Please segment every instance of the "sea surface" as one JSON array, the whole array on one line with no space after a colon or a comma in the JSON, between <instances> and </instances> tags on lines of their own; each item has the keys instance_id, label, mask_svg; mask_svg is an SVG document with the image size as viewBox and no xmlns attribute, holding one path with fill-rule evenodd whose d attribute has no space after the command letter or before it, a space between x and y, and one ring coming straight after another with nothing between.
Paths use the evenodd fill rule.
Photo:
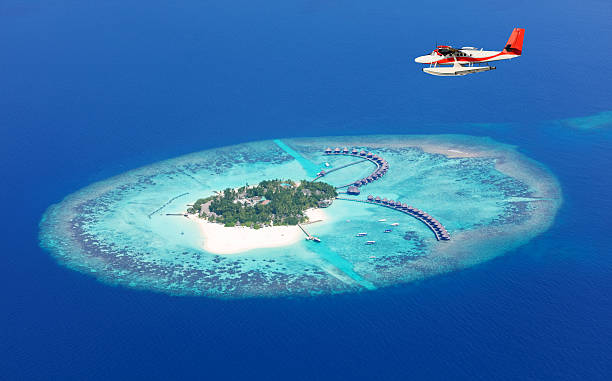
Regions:
<instances>
[{"instance_id":1,"label":"sea surface","mask_svg":"<svg viewBox=\"0 0 612 381\"><path fill-rule=\"evenodd\" d=\"M606 380L612 373L609 351L612 334L612 240L610 236L612 143L612 77L608 73L612 41L612 3L598 0L495 3L479 0L461 5L445 0L434 3L286 1L250 2L75 1L55 2L5 0L0 5L3 58L0 62L0 133L2 138L3 260L1 279L3 308L0 317L0 367L3 379L411 379ZM144 165L201 150L252 141L298 137L367 134L461 134L491 138L516 147L518 151L544 165L558 179L564 200L550 229L511 252L479 265L404 285L366 292L301 298L257 298L234 300L176 296L106 284L62 266L38 245L39 222L46 208L85 186ZM498 70L460 78L435 78L422 73L412 58L432 50L436 42L493 49L503 47L513 27L527 28L522 58L496 65Z\"/></svg>"}]
</instances>

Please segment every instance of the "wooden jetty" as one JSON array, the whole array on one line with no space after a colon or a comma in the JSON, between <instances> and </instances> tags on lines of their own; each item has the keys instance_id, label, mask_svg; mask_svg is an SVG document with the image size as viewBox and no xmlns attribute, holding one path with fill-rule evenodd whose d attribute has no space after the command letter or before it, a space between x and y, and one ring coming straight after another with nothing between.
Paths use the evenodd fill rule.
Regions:
<instances>
[{"instance_id":1,"label":"wooden jetty","mask_svg":"<svg viewBox=\"0 0 612 381\"><path fill-rule=\"evenodd\" d=\"M186 192L172 198L158 208L152 212L148 214L148 218L150 219L155 213L157 213L167 206L175 200L179 198L189 194L189 192Z\"/></svg>"},{"instance_id":2,"label":"wooden jetty","mask_svg":"<svg viewBox=\"0 0 612 381\"><path fill-rule=\"evenodd\" d=\"M337 197L336 199L377 205L395 210L409 215L424 223L434 234L438 241L446 241L450 240L450 235L446 229L438 220L421 210L408 205L399 201L389 200L385 198L375 197L371 195L365 200L361 200L341 197Z\"/></svg>"},{"instance_id":3,"label":"wooden jetty","mask_svg":"<svg viewBox=\"0 0 612 381\"><path fill-rule=\"evenodd\" d=\"M342 168L362 162L366 160L371 162L376 165L375 171L363 178L348 184L337 187L337 189L345 188L351 186L357 187L358 188L374 181L384 176L389 169L389 165L387 161L381 157L371 152L359 151L354 147L351 151L347 148L342 149L338 148L333 149L327 148L324 153L331 156L338 155L342 155L356 157L363 159L357 162L350 163L340 167L327 171L321 171L315 179L318 179L335 170L342 169Z\"/></svg>"},{"instance_id":4,"label":"wooden jetty","mask_svg":"<svg viewBox=\"0 0 612 381\"><path fill-rule=\"evenodd\" d=\"M319 238L308 233L304 227L300 224L298 223L297 225L304 233L307 237L306 239L309 240L311 240L315 242L321 242L321 240Z\"/></svg>"}]
</instances>

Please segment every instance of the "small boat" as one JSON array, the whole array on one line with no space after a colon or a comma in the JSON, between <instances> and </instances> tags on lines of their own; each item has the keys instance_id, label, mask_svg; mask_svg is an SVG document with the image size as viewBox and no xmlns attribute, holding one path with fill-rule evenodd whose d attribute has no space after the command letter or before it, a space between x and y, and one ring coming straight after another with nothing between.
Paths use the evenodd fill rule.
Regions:
<instances>
[{"instance_id":1,"label":"small boat","mask_svg":"<svg viewBox=\"0 0 612 381\"><path fill-rule=\"evenodd\" d=\"M391 226L397 226L400 224L398 223L392 223Z\"/></svg>"},{"instance_id":2,"label":"small boat","mask_svg":"<svg viewBox=\"0 0 612 381\"><path fill-rule=\"evenodd\" d=\"M392 232L392 229L387 229L383 232L385 233L389 233Z\"/></svg>"},{"instance_id":3,"label":"small boat","mask_svg":"<svg viewBox=\"0 0 612 381\"><path fill-rule=\"evenodd\" d=\"M361 233L359 233L355 236L360 237L367 236L367 233L363 232Z\"/></svg>"},{"instance_id":4,"label":"small boat","mask_svg":"<svg viewBox=\"0 0 612 381\"><path fill-rule=\"evenodd\" d=\"M377 258L375 257L377 256L372 256L374 255L368 257L371 259Z\"/></svg>"},{"instance_id":5,"label":"small boat","mask_svg":"<svg viewBox=\"0 0 612 381\"><path fill-rule=\"evenodd\" d=\"M382 219L378 220L378 222L385 222L388 220L386 219Z\"/></svg>"},{"instance_id":6,"label":"small boat","mask_svg":"<svg viewBox=\"0 0 612 381\"><path fill-rule=\"evenodd\" d=\"M375 244L376 241L372 241L374 240L370 241L366 241L365 245L366 244L367 245L371 245Z\"/></svg>"},{"instance_id":7,"label":"small boat","mask_svg":"<svg viewBox=\"0 0 612 381\"><path fill-rule=\"evenodd\" d=\"M321 242L321 238L320 240L318 237L314 237L311 239L315 242Z\"/></svg>"},{"instance_id":8,"label":"small boat","mask_svg":"<svg viewBox=\"0 0 612 381\"><path fill-rule=\"evenodd\" d=\"M326 167L329 167L331 165L327 162L324 163Z\"/></svg>"}]
</instances>

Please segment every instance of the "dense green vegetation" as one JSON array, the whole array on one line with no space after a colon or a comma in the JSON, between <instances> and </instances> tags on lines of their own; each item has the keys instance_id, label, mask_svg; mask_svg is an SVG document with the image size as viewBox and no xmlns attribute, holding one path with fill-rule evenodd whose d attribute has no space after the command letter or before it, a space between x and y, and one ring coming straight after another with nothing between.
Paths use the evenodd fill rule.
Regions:
<instances>
[{"instance_id":1,"label":"dense green vegetation","mask_svg":"<svg viewBox=\"0 0 612 381\"><path fill-rule=\"evenodd\" d=\"M266 225L295 225L308 219L303 213L308 208L318 207L321 201L334 199L337 195L335 188L323 182L312 182L304 180L297 184L290 180L265 180L255 186L249 187L245 186L237 189L228 188L216 195L197 200L192 207L188 209L188 213L197 214L210 221L222 223L226 226L234 226L239 225L252 227L257 229Z\"/></svg>"}]
</instances>

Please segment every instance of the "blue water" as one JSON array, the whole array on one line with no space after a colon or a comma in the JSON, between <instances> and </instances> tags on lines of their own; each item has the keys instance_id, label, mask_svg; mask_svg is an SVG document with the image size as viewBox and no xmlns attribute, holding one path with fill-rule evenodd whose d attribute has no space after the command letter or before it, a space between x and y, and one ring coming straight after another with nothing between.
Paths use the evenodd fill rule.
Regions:
<instances>
[{"instance_id":1,"label":"blue water","mask_svg":"<svg viewBox=\"0 0 612 381\"><path fill-rule=\"evenodd\" d=\"M337 1L199 2L76 1L56 2L5 0L0 4L2 55L0 62L0 127L2 140L3 258L1 282L3 308L0 317L0 363L4 379L175 379L179 378L274 379L610 379L612 241L607 226L612 208L609 147L612 135L609 121L582 128L559 120L592 115L612 109L610 65L612 36L612 3L598 0L497 3L481 0L460 5L446 0L424 3ZM58 266L37 244L38 222L45 208L75 190L131 168L189 152L239 142L297 136L352 135L367 133L458 133L488 137L517 146L522 152L547 166L561 182L564 202L553 228L513 253L478 266L406 286L366 293L315 298L230 301L177 297L104 285L93 278ZM499 70L462 78L434 78L421 73L412 58L431 50L436 41L500 49L515 25L527 28L523 58L497 65Z\"/></svg>"}]
</instances>

